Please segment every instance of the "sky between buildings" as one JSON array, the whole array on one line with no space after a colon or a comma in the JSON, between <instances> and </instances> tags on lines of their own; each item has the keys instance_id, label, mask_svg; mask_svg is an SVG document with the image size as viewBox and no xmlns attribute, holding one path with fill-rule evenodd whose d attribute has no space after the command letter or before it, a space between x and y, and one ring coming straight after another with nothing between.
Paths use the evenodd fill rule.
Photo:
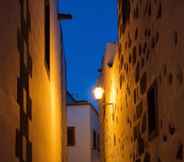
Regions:
<instances>
[{"instance_id":1,"label":"sky between buildings","mask_svg":"<svg viewBox=\"0 0 184 162\"><path fill-rule=\"evenodd\" d=\"M67 72L68 90L78 99L83 99L93 101L92 93L92 89L95 85L98 74L97 70L100 66L103 55L105 50L105 46L107 42L113 42L117 40L117 7L116 0L61 0L59 8L61 12L70 13L73 15L73 20L66 21L62 22L62 26L64 35L64 50L67 62Z\"/></svg>"}]
</instances>

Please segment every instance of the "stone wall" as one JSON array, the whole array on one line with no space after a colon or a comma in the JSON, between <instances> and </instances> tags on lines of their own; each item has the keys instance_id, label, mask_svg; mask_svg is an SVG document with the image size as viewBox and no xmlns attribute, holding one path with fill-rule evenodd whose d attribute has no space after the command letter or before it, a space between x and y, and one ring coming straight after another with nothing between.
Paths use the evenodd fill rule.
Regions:
<instances>
[{"instance_id":1,"label":"stone wall","mask_svg":"<svg viewBox=\"0 0 184 162\"><path fill-rule=\"evenodd\" d=\"M61 140L64 138L65 124L65 88L64 84L65 80L63 70L63 55L61 55L61 49L59 25L57 19L56 0L12 0L1 1L0 10L0 33L1 37L0 42L0 161L5 162L59 162L64 161L65 157L63 151L66 144L62 144L67 140ZM49 3L50 19L49 37L46 41L45 29L45 5ZM50 46L46 46L46 42L50 42ZM49 55L46 56L46 50Z\"/></svg>"},{"instance_id":2,"label":"stone wall","mask_svg":"<svg viewBox=\"0 0 184 162\"><path fill-rule=\"evenodd\" d=\"M102 73L102 80L105 90L105 103L112 102L114 106L104 106L101 112L101 123L103 129L104 151L103 161L110 162L130 161L135 162L140 162L183 161L184 125L183 115L184 97L184 48L183 44L184 32L184 24L182 20L184 13L184 2L180 0L119 0L118 9L119 23L118 27L119 33L118 51L115 58L112 66L104 65Z\"/></svg>"}]
</instances>

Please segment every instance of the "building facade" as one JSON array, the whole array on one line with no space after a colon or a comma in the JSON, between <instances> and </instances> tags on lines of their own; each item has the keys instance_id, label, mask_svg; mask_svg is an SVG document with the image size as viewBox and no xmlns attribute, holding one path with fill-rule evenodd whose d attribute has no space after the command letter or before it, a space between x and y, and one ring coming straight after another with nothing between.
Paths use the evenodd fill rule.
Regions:
<instances>
[{"instance_id":1,"label":"building facade","mask_svg":"<svg viewBox=\"0 0 184 162\"><path fill-rule=\"evenodd\" d=\"M72 96L68 94L67 112L67 116L68 124L67 122L68 130L68 161L71 162L99 162L99 126L98 113L95 109L89 102L85 101L79 101L75 100Z\"/></svg>"},{"instance_id":2,"label":"building facade","mask_svg":"<svg viewBox=\"0 0 184 162\"><path fill-rule=\"evenodd\" d=\"M103 130L102 138L103 152L103 162L119 162L123 161L138 162L150 162L173 161L171 162L183 161L184 128L183 124L184 88L183 74L184 76L184 48L183 43L184 29L184 24L181 20L184 13L184 2L179 0L175 1L157 0L136 0L132 1L126 0L119 0L118 9L118 19L119 23L118 28L119 34L118 49L111 64L102 64L101 80L105 90L105 96L101 102L103 102L100 115L100 119ZM113 106L107 105L106 103L112 103Z\"/></svg>"},{"instance_id":3,"label":"building facade","mask_svg":"<svg viewBox=\"0 0 184 162\"><path fill-rule=\"evenodd\" d=\"M66 135L64 135L66 131L66 123L65 92L64 62L62 50L61 37L57 12L57 0L23 0L15 1L7 0L1 2L0 9L0 36L1 34L0 43L0 114L0 162L62 162L67 160L64 152L66 144Z\"/></svg>"}]
</instances>

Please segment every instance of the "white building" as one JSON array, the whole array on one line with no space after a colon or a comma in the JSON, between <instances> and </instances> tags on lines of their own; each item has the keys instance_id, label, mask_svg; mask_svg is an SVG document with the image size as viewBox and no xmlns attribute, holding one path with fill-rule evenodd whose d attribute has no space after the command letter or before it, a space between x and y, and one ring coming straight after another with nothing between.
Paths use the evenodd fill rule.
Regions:
<instances>
[{"instance_id":1,"label":"white building","mask_svg":"<svg viewBox=\"0 0 184 162\"><path fill-rule=\"evenodd\" d=\"M67 108L68 112L67 116L68 124L67 122L68 128L68 161L71 162L99 162L99 126L98 113L94 107L93 108L92 104L86 101L79 101L75 100L68 92L67 97Z\"/></svg>"}]
</instances>

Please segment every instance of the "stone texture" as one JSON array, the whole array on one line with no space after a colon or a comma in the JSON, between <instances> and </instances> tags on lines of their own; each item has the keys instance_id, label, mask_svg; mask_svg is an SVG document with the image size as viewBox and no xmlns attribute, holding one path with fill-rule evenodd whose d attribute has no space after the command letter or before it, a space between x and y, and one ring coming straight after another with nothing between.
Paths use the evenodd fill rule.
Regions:
<instances>
[{"instance_id":1,"label":"stone texture","mask_svg":"<svg viewBox=\"0 0 184 162\"><path fill-rule=\"evenodd\" d=\"M106 152L102 152L102 159L105 159L105 162L119 161L129 161L134 162L139 159L145 162L158 161L157 156L162 161L170 161L174 162L183 158L183 146L178 145L177 141L183 142L184 138L183 113L184 115L184 91L183 80L184 58L184 50L183 46L184 42L184 24L182 20L184 13L184 2L180 0L173 1L163 0L118 0L118 33L119 37L116 51L113 64L110 69L105 66L101 74L101 82L105 90L105 101L115 103L118 108L121 104L122 111L116 111L115 114L119 119L117 123L112 123L111 119L112 109L107 109L106 120L101 123L103 126L102 146ZM121 138L121 142L116 144L116 147L112 146L112 142L113 136L112 131ZM120 63L119 57L123 57L126 65L121 71L117 68ZM153 86L155 81L158 83L153 94L150 93L150 101L148 101L149 90ZM136 155L136 142L139 141L140 147L140 154ZM142 102L142 110L137 112L137 105ZM118 79L121 74L125 80L120 84ZM130 127L127 118L132 122L132 127ZM150 111L149 107L154 108L154 111ZM124 149L118 149L123 145ZM153 102L152 107L148 104ZM134 155L131 160L130 154Z\"/></svg>"},{"instance_id":2,"label":"stone texture","mask_svg":"<svg viewBox=\"0 0 184 162\"><path fill-rule=\"evenodd\" d=\"M1 104L0 109L0 162L43 162L62 162L66 160L65 153L66 139L65 135L66 131L65 115L66 111L65 106L65 92L64 61L60 36L60 27L57 19L56 4L55 0L50 1L50 69L47 69L45 62L45 58L44 11L44 0L19 0L15 1L7 0L1 2L0 9L0 27L1 25L0 32L1 37L0 42L0 101Z\"/></svg>"}]
</instances>

